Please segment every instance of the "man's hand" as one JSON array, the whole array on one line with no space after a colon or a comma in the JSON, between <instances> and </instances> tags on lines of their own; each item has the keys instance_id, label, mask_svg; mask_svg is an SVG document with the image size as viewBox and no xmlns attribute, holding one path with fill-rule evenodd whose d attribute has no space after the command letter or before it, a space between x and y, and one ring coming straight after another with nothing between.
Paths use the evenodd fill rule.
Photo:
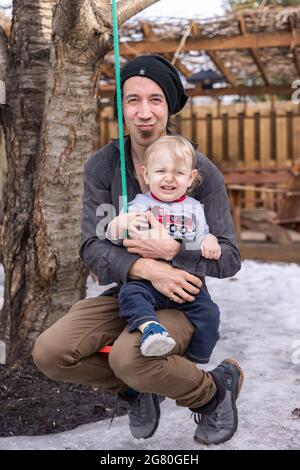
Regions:
<instances>
[{"instance_id":1,"label":"man's hand","mask_svg":"<svg viewBox=\"0 0 300 470\"><path fill-rule=\"evenodd\" d=\"M201 280L195 276L185 271L173 267L165 263L160 263L160 266L156 268L151 280L153 287L170 299L177 303L192 302L195 300L195 295L198 294L202 284Z\"/></svg>"},{"instance_id":2,"label":"man's hand","mask_svg":"<svg viewBox=\"0 0 300 470\"><path fill-rule=\"evenodd\" d=\"M126 247L128 252L137 254L144 258L155 259L163 259L169 261L175 257L179 251L181 246L180 243L175 240L149 240L141 238L137 239L125 239L122 244Z\"/></svg>"},{"instance_id":3,"label":"man's hand","mask_svg":"<svg viewBox=\"0 0 300 470\"><path fill-rule=\"evenodd\" d=\"M162 261L139 259L133 265L129 273L129 278L132 278L136 279L141 278L149 280L155 288L164 295L177 303L183 303L187 301L192 302L195 298L194 296L198 293L202 285L201 279L183 270L177 269Z\"/></svg>"},{"instance_id":4,"label":"man's hand","mask_svg":"<svg viewBox=\"0 0 300 470\"><path fill-rule=\"evenodd\" d=\"M157 259L163 259L169 261L173 259L177 255L181 248L181 244L175 240L171 238L168 232L162 224L157 221L151 212L147 212L146 214L148 222L151 224L151 228L147 230L142 230L140 231L135 229L130 231L129 235L134 237L134 239L124 240L123 244L127 249L128 252L138 254L144 258Z\"/></svg>"},{"instance_id":5,"label":"man's hand","mask_svg":"<svg viewBox=\"0 0 300 470\"><path fill-rule=\"evenodd\" d=\"M148 221L147 230L141 230L139 234L139 238L155 240L172 240L171 235L170 237L169 233L164 226L164 225L157 220L151 211L146 211L143 215L147 220ZM148 227L150 226L151 228Z\"/></svg>"}]
</instances>

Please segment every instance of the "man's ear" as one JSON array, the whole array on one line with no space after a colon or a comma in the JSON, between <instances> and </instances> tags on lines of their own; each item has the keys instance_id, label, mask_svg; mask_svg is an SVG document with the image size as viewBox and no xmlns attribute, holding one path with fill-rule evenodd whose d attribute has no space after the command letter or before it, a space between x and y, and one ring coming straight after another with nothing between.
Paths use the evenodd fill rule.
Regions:
<instances>
[{"instance_id":1,"label":"man's ear","mask_svg":"<svg viewBox=\"0 0 300 470\"><path fill-rule=\"evenodd\" d=\"M148 184L149 184L148 172L146 167L144 166L142 166L140 167L141 173L147 185Z\"/></svg>"}]
</instances>

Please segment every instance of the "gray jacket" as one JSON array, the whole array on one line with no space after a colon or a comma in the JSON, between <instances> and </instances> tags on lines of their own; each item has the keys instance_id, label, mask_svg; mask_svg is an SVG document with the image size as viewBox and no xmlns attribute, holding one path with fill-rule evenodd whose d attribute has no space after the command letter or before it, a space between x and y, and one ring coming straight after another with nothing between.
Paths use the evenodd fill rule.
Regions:
<instances>
[{"instance_id":1,"label":"gray jacket","mask_svg":"<svg viewBox=\"0 0 300 470\"><path fill-rule=\"evenodd\" d=\"M84 264L97 275L100 285L105 285L114 282L120 285L127 282L129 269L140 256L136 254L128 253L125 247L117 246L105 239L105 231L109 222L120 212L119 199L122 194L121 177L119 155L119 140L114 140L96 152L86 163L84 169L84 183L82 225L82 242L80 248L80 256ZM206 156L197 151L197 166L202 177L202 181L193 192L192 196L203 204L206 218L211 233L217 237L222 250L222 257L218 260L211 260L203 258L199 250L184 250L184 245L171 263L177 267L192 273L202 278L208 276L223 278L232 276L240 270L241 265L240 256L237 245L223 176L217 168ZM128 202L134 199L137 194L142 192L134 174L133 162L130 153L130 140L127 136L125 145ZM101 212L104 204L114 205L116 213ZM99 223L104 225L104 234L99 239Z\"/></svg>"}]
</instances>

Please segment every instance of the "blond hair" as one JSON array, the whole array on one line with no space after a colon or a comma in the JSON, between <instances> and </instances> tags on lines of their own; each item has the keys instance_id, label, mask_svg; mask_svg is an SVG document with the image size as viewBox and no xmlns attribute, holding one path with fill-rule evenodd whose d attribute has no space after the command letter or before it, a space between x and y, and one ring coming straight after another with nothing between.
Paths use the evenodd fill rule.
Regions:
<instances>
[{"instance_id":1,"label":"blond hair","mask_svg":"<svg viewBox=\"0 0 300 470\"><path fill-rule=\"evenodd\" d=\"M179 135L166 135L159 138L150 145L146 150L144 156L144 166L147 167L150 163L151 158L156 155L157 150L165 147L170 151L173 159L177 161L184 161L188 166L190 164L191 170L196 169L196 165L197 161L195 149L189 141L183 137ZM189 189L188 193L191 193L195 188L201 181L201 175L197 169L198 174L194 179L192 186Z\"/></svg>"}]
</instances>

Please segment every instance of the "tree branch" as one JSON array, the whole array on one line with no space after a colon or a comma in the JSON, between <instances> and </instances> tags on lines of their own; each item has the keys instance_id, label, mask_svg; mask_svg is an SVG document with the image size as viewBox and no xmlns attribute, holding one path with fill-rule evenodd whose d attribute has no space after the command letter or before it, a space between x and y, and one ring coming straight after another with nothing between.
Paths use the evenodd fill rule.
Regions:
<instances>
[{"instance_id":1,"label":"tree branch","mask_svg":"<svg viewBox=\"0 0 300 470\"><path fill-rule=\"evenodd\" d=\"M146 8L157 2L159 0L120 0L117 5L118 17L118 21L119 25L120 25L132 17Z\"/></svg>"},{"instance_id":2,"label":"tree branch","mask_svg":"<svg viewBox=\"0 0 300 470\"><path fill-rule=\"evenodd\" d=\"M110 0L101 0L100 5L98 0L59 0L55 7L53 26L53 32L54 42L60 41L65 52L71 61L80 62L97 62L99 56L104 56L113 46L112 38L111 9Z\"/></svg>"},{"instance_id":3,"label":"tree branch","mask_svg":"<svg viewBox=\"0 0 300 470\"><path fill-rule=\"evenodd\" d=\"M110 0L101 0L100 5L98 0L58 0L55 8L54 17L54 33L55 33L65 40L78 40L85 39L96 32L100 34L108 29L112 29L111 18L111 9Z\"/></svg>"}]
</instances>

